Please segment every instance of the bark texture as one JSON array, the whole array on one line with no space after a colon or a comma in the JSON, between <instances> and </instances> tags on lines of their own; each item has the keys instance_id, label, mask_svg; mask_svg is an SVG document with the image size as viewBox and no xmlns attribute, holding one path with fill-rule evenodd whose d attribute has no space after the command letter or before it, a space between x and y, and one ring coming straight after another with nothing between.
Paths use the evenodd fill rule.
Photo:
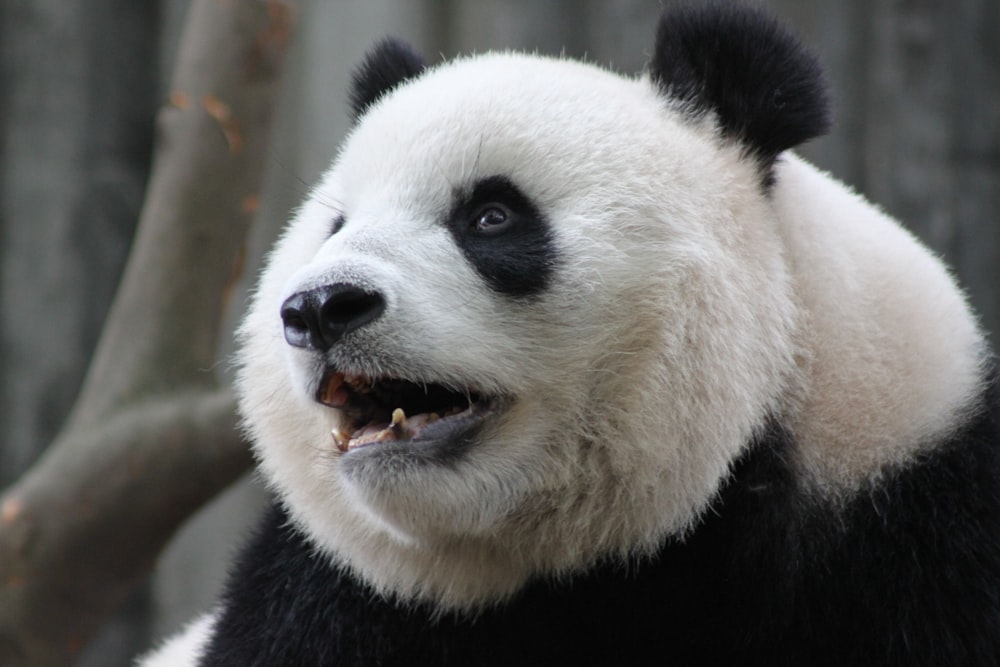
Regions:
<instances>
[{"instance_id":1,"label":"bark texture","mask_svg":"<svg viewBox=\"0 0 1000 667\"><path fill-rule=\"evenodd\" d=\"M68 665L106 618L148 574L160 550L185 518L250 466L250 456L237 431L231 390L220 386L213 371L222 321L234 281L240 276L245 237L257 203L279 80L292 24L292 10L282 2L221 2L198 0L190 6L167 105L160 112L154 164L134 245L85 382L69 419L43 457L0 498L0 665Z\"/></svg>"}]
</instances>

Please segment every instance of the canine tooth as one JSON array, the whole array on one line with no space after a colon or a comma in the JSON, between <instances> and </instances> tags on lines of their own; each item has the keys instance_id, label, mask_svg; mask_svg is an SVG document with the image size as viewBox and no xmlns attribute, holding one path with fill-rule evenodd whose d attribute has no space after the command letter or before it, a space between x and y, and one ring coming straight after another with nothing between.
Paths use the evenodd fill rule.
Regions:
<instances>
[{"instance_id":1,"label":"canine tooth","mask_svg":"<svg viewBox=\"0 0 1000 667\"><path fill-rule=\"evenodd\" d=\"M404 410L401 408L395 408L392 413L392 420L388 428L397 436L403 436L408 434L409 430L406 416Z\"/></svg>"},{"instance_id":2,"label":"canine tooth","mask_svg":"<svg viewBox=\"0 0 1000 667\"><path fill-rule=\"evenodd\" d=\"M432 423L440 419L441 419L441 417L438 413L434 412L428 414L427 418L426 423Z\"/></svg>"},{"instance_id":3,"label":"canine tooth","mask_svg":"<svg viewBox=\"0 0 1000 667\"><path fill-rule=\"evenodd\" d=\"M338 450L343 453L349 450L350 436L339 428L334 428L331 433Z\"/></svg>"}]
</instances>

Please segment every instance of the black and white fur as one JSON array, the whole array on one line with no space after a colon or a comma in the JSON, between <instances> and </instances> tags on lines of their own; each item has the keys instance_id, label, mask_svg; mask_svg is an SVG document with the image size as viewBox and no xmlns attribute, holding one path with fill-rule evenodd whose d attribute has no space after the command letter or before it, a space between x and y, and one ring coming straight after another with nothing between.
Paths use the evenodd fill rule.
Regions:
<instances>
[{"instance_id":1,"label":"black and white fur","mask_svg":"<svg viewBox=\"0 0 1000 667\"><path fill-rule=\"evenodd\" d=\"M1000 663L1000 399L992 360L962 294L940 262L892 219L787 150L826 130L825 92L816 62L784 29L756 10L713 3L665 13L647 74L633 80L571 60L508 53L480 55L428 68L409 47L387 40L358 69L352 99L356 124L332 167L286 230L271 256L241 333L240 403L263 472L276 494L275 506L239 559L219 607L149 659L148 665L489 665L532 664L825 665L994 665ZM388 435L388 405L370 408L366 381L381 404L397 399L409 413L456 401L462 410L412 435Z\"/></svg>"}]
</instances>

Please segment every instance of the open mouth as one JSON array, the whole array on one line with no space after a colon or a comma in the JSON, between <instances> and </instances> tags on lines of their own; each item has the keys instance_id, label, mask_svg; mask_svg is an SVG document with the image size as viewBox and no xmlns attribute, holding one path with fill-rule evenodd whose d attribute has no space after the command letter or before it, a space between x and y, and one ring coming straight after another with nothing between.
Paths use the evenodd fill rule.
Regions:
<instances>
[{"instance_id":1,"label":"open mouth","mask_svg":"<svg viewBox=\"0 0 1000 667\"><path fill-rule=\"evenodd\" d=\"M493 412L493 401L472 390L459 391L439 384L414 382L401 379L373 378L365 375L330 372L323 378L315 399L322 404L342 411L349 421L347 428L333 430L332 435L338 450L345 453L361 447L392 442L426 442L458 437L471 431Z\"/></svg>"}]
</instances>

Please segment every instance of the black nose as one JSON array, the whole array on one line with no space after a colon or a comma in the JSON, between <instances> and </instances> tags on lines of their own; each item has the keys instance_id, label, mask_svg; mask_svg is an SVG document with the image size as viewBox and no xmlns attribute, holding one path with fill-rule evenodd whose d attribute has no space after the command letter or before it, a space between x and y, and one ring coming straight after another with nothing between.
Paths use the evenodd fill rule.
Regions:
<instances>
[{"instance_id":1,"label":"black nose","mask_svg":"<svg viewBox=\"0 0 1000 667\"><path fill-rule=\"evenodd\" d=\"M343 336L368 324L378 318L385 310L385 301L381 294L352 285L338 283L295 293L282 304L280 315L283 321L285 339L289 345L299 348L310 348L326 352Z\"/></svg>"}]
</instances>

